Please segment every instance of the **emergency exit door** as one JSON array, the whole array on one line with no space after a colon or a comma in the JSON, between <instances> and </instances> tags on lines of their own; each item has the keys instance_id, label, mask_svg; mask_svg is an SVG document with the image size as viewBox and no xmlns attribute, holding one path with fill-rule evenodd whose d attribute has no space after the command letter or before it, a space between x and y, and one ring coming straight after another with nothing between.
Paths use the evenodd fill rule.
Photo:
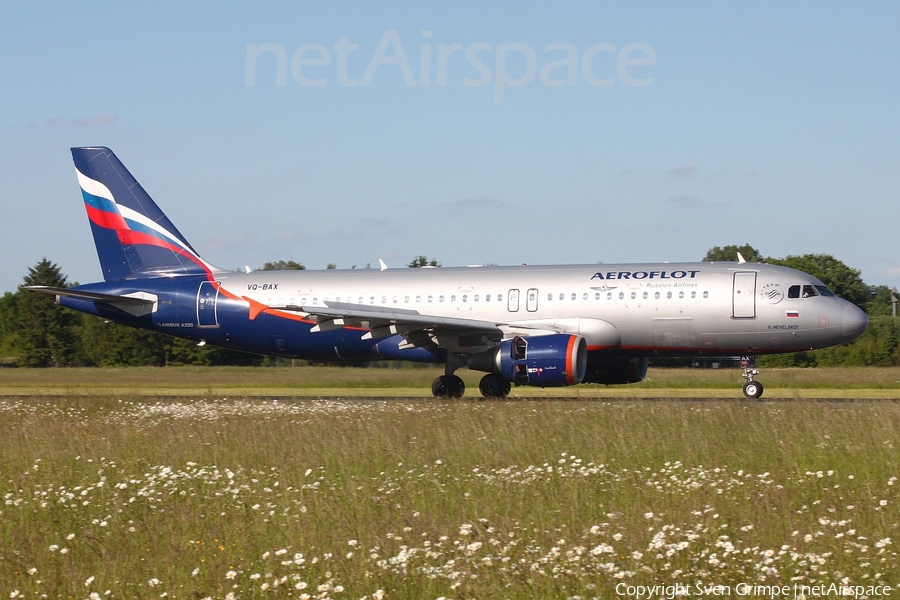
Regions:
<instances>
[{"instance_id":1,"label":"emergency exit door","mask_svg":"<svg viewBox=\"0 0 900 600\"><path fill-rule=\"evenodd\" d=\"M756 282L757 272L734 272L733 289L733 318L756 318L755 308Z\"/></svg>"}]
</instances>

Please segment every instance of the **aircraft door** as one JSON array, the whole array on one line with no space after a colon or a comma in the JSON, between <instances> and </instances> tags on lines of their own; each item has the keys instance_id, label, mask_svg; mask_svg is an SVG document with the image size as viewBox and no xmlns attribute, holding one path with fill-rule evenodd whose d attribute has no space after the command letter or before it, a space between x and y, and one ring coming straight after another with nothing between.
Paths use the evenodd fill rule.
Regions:
<instances>
[{"instance_id":1,"label":"aircraft door","mask_svg":"<svg viewBox=\"0 0 900 600\"><path fill-rule=\"evenodd\" d=\"M218 327L217 316L217 307L218 287L208 281L202 282L198 291L197 302L197 316L198 326L208 328Z\"/></svg>"},{"instance_id":2,"label":"aircraft door","mask_svg":"<svg viewBox=\"0 0 900 600\"><path fill-rule=\"evenodd\" d=\"M757 272L735 272L733 282L733 318L756 318L755 305L756 283Z\"/></svg>"},{"instance_id":3,"label":"aircraft door","mask_svg":"<svg viewBox=\"0 0 900 600\"><path fill-rule=\"evenodd\" d=\"M517 312L519 309L519 289L510 289L508 293L508 312Z\"/></svg>"},{"instance_id":4,"label":"aircraft door","mask_svg":"<svg viewBox=\"0 0 900 600\"><path fill-rule=\"evenodd\" d=\"M527 291L526 305L527 311L532 312L537 311L538 305L538 289L532 288Z\"/></svg>"}]
</instances>

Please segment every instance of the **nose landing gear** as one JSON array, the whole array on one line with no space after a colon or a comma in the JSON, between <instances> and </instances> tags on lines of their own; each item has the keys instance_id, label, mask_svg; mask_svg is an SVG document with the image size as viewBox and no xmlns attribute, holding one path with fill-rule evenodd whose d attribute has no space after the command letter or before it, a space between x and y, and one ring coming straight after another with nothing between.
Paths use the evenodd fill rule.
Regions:
<instances>
[{"instance_id":1,"label":"nose landing gear","mask_svg":"<svg viewBox=\"0 0 900 600\"><path fill-rule=\"evenodd\" d=\"M744 370L742 376L745 380L743 391L744 395L749 399L758 399L762 396L764 389L763 385L759 381L754 381L754 377L760 373L755 367L756 356L743 356L741 359L741 365Z\"/></svg>"}]
</instances>

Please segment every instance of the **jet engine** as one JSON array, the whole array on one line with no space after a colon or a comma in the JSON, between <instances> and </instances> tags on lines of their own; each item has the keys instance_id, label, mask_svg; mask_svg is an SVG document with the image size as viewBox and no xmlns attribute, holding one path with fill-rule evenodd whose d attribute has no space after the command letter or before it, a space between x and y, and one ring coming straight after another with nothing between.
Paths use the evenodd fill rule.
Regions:
<instances>
[{"instance_id":1,"label":"jet engine","mask_svg":"<svg viewBox=\"0 0 900 600\"><path fill-rule=\"evenodd\" d=\"M517 337L503 341L496 349L471 356L468 362L468 368L497 374L513 384L546 387L566 386L581 383L585 375L587 364L587 347L584 338L578 335L562 334L555 334L531 337Z\"/></svg>"},{"instance_id":2,"label":"jet engine","mask_svg":"<svg viewBox=\"0 0 900 600\"><path fill-rule=\"evenodd\" d=\"M638 357L628 358L624 357L610 358L601 358L589 357L587 361L584 383L618 384L635 383L642 381L646 376L649 361L649 357Z\"/></svg>"}]
</instances>

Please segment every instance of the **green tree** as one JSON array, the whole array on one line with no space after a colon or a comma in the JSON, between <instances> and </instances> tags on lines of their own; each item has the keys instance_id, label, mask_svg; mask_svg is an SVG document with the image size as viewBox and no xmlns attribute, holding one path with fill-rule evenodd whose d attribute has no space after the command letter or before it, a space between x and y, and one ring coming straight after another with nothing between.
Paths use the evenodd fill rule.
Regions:
<instances>
[{"instance_id":1,"label":"green tree","mask_svg":"<svg viewBox=\"0 0 900 600\"><path fill-rule=\"evenodd\" d=\"M14 360L15 352L15 341L14 326L16 294L7 292L0 299L0 362L5 362Z\"/></svg>"},{"instance_id":2,"label":"green tree","mask_svg":"<svg viewBox=\"0 0 900 600\"><path fill-rule=\"evenodd\" d=\"M442 265L435 259L429 259L427 256L421 255L414 258L407 266L411 268L432 267L439 267Z\"/></svg>"},{"instance_id":3,"label":"green tree","mask_svg":"<svg viewBox=\"0 0 900 600\"><path fill-rule=\"evenodd\" d=\"M723 247L714 246L713 248L709 249L703 259L704 262L723 261L729 261L733 262L738 261L738 251L743 256L746 261L753 262L764 262L765 260L759 251L747 243L741 246L733 245L727 245Z\"/></svg>"},{"instance_id":4,"label":"green tree","mask_svg":"<svg viewBox=\"0 0 900 600\"><path fill-rule=\"evenodd\" d=\"M863 307L866 312L869 316L892 315L892 290L885 285L869 286L869 291L868 300Z\"/></svg>"},{"instance_id":5,"label":"green tree","mask_svg":"<svg viewBox=\"0 0 900 600\"><path fill-rule=\"evenodd\" d=\"M74 328L80 319L77 315L56 305L52 296L25 290L20 287L15 300L15 317L12 322L18 365L31 367L66 366L71 364L75 355L77 343ZM44 258L31 268L25 278L23 286L39 286L68 287L67 279L56 264Z\"/></svg>"},{"instance_id":6,"label":"green tree","mask_svg":"<svg viewBox=\"0 0 900 600\"><path fill-rule=\"evenodd\" d=\"M293 260L287 261L280 260L275 262L266 262L260 270L264 271L279 270L305 270L307 267Z\"/></svg>"},{"instance_id":7,"label":"green tree","mask_svg":"<svg viewBox=\"0 0 900 600\"><path fill-rule=\"evenodd\" d=\"M118 367L123 366L164 366L166 357L165 336L151 332L109 322L97 317L86 316L79 330L79 364L86 366Z\"/></svg>"}]
</instances>

